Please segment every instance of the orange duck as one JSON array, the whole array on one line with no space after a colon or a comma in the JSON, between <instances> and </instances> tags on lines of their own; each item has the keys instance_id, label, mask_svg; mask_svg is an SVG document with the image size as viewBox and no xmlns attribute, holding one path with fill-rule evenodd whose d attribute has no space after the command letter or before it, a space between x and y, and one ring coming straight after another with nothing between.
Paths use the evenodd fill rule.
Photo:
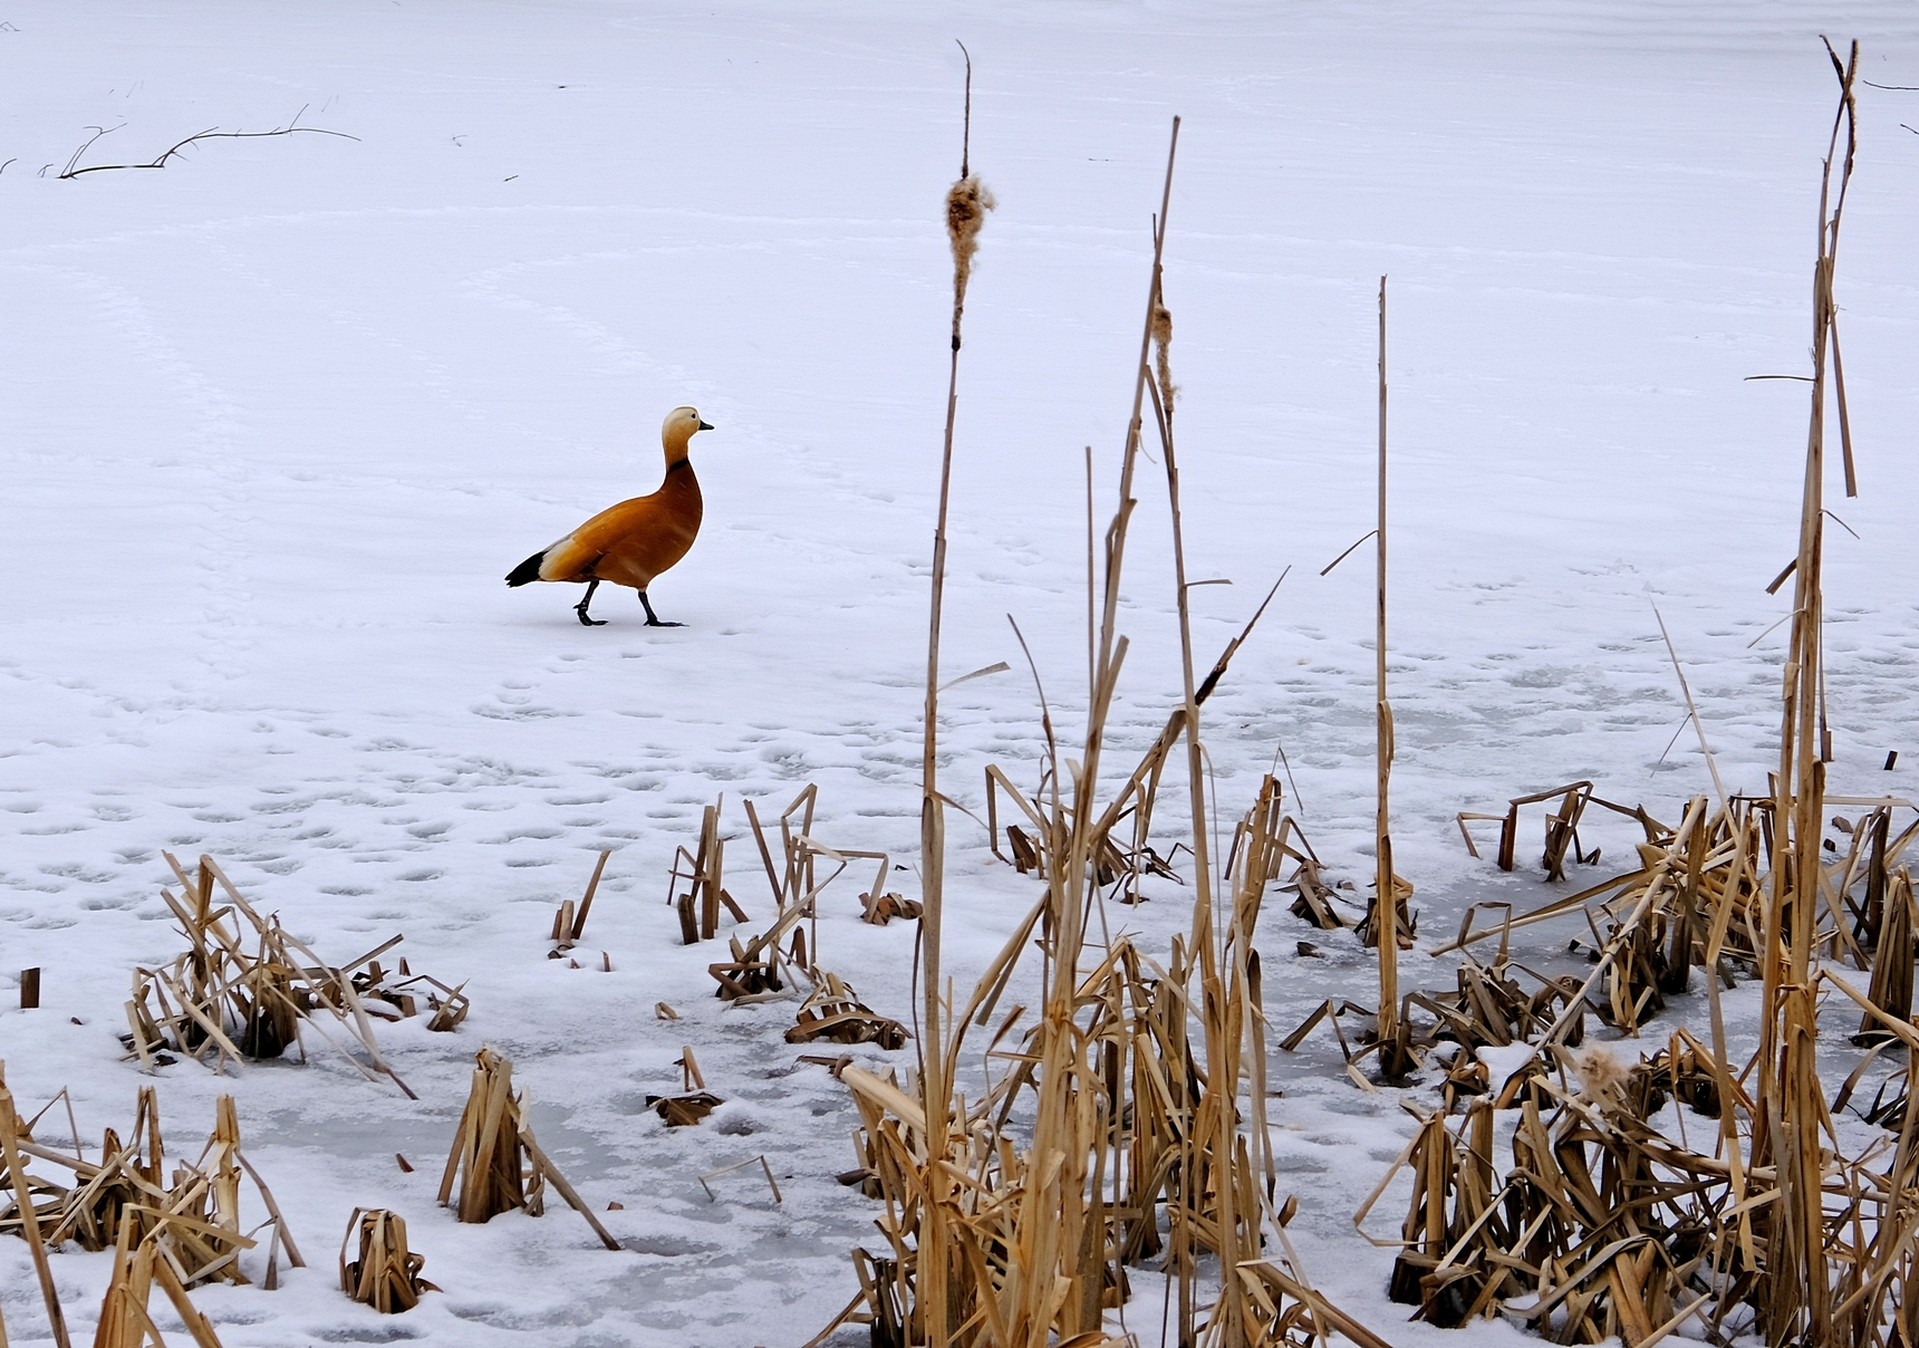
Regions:
<instances>
[{"instance_id":1,"label":"orange duck","mask_svg":"<svg viewBox=\"0 0 1919 1348\"><path fill-rule=\"evenodd\" d=\"M702 496L688 456L688 445L695 432L714 429L691 407L682 406L668 414L661 429L667 470L661 487L650 495L627 500L600 512L566 536L520 563L505 578L509 588L540 581L588 584L585 595L574 608L583 626L605 625L589 616L588 606L601 580L635 588L652 626L680 626L659 620L646 593L653 579L680 561L691 548L702 520Z\"/></svg>"}]
</instances>

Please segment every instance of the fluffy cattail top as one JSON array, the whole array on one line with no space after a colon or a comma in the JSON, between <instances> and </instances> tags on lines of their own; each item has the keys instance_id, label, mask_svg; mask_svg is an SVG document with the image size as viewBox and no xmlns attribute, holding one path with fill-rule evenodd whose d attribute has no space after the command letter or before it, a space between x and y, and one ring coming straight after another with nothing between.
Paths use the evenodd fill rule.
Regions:
<instances>
[{"instance_id":1,"label":"fluffy cattail top","mask_svg":"<svg viewBox=\"0 0 1919 1348\"><path fill-rule=\"evenodd\" d=\"M1623 1108L1627 1100L1630 1083L1630 1070L1604 1045L1592 1044L1576 1055L1571 1055L1569 1063L1578 1082L1580 1094L1594 1102L1603 1110Z\"/></svg>"},{"instance_id":2,"label":"fluffy cattail top","mask_svg":"<svg viewBox=\"0 0 1919 1348\"><path fill-rule=\"evenodd\" d=\"M968 174L957 181L949 191L947 199L947 226L955 264L954 280L955 291L952 340L955 351L959 348L961 319L973 259L977 251L979 234L987 212L995 208L996 200L976 175Z\"/></svg>"},{"instance_id":3,"label":"fluffy cattail top","mask_svg":"<svg viewBox=\"0 0 1919 1348\"><path fill-rule=\"evenodd\" d=\"M1163 406L1168 418L1172 414L1177 387L1173 381L1170 369L1170 346L1172 338L1172 317L1162 300L1156 299L1152 318L1151 333L1155 350L1156 375Z\"/></svg>"}]
</instances>

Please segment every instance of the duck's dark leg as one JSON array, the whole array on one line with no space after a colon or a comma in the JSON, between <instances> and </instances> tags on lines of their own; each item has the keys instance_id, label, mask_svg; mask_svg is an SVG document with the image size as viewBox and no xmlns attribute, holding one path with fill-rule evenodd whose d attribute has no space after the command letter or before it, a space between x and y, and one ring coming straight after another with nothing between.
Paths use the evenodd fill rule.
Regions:
<instances>
[{"instance_id":1,"label":"duck's dark leg","mask_svg":"<svg viewBox=\"0 0 1919 1348\"><path fill-rule=\"evenodd\" d=\"M590 618L588 611L589 604L600 581L596 578L589 581L586 592L582 599L575 607L575 611L582 625L590 626L605 625L604 620L595 620Z\"/></svg>"},{"instance_id":2,"label":"duck's dark leg","mask_svg":"<svg viewBox=\"0 0 1919 1348\"><path fill-rule=\"evenodd\" d=\"M647 615L647 626L676 627L684 625L678 622L666 622L659 619L653 609L645 591L641 590L638 595Z\"/></svg>"}]
</instances>

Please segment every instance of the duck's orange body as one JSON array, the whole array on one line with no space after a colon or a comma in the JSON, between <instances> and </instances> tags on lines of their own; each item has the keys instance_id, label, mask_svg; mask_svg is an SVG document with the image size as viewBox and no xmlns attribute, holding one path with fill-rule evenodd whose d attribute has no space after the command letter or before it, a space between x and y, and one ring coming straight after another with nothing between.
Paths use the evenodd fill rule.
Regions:
<instances>
[{"instance_id":1,"label":"duck's orange body","mask_svg":"<svg viewBox=\"0 0 1919 1348\"><path fill-rule=\"evenodd\" d=\"M655 493L621 502L595 515L571 533L524 561L505 577L510 587L541 581L588 584L588 592L575 609L583 625L603 625L588 616L588 604L601 580L636 589L646 610L648 625L666 626L653 611L646 591L655 578L681 560L690 550L702 522L704 501L688 455L688 442L697 431L713 429L691 407L682 407L669 414L661 430L666 463L665 480Z\"/></svg>"}]
</instances>

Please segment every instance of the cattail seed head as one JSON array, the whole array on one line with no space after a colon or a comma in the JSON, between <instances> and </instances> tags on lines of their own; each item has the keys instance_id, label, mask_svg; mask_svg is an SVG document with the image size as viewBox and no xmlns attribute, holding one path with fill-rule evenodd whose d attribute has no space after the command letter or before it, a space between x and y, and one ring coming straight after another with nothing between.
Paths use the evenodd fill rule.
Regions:
<instances>
[{"instance_id":1,"label":"cattail seed head","mask_svg":"<svg viewBox=\"0 0 1919 1348\"><path fill-rule=\"evenodd\" d=\"M947 226L954 259L954 309L953 342L956 350L959 346L961 316L972 265L986 213L996 207L996 201L988 188L974 175L968 175L955 182L947 196Z\"/></svg>"},{"instance_id":2,"label":"cattail seed head","mask_svg":"<svg viewBox=\"0 0 1919 1348\"><path fill-rule=\"evenodd\" d=\"M1151 334L1155 349L1156 373L1162 404L1168 416L1172 414L1177 387L1171 378L1169 353L1172 336L1172 315L1161 300L1156 299L1151 324Z\"/></svg>"},{"instance_id":3,"label":"cattail seed head","mask_svg":"<svg viewBox=\"0 0 1919 1348\"><path fill-rule=\"evenodd\" d=\"M1579 1084L1580 1093L1604 1109L1622 1108L1627 1100L1630 1081L1630 1070L1605 1046L1593 1043L1580 1053L1570 1057L1569 1063Z\"/></svg>"}]
</instances>

